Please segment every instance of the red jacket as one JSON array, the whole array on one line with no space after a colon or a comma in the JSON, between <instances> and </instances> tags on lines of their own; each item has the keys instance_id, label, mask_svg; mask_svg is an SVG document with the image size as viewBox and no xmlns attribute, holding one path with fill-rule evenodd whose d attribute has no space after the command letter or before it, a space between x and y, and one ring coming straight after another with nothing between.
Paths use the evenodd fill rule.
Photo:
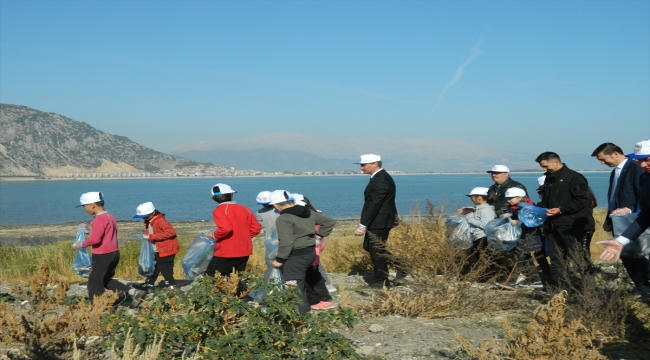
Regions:
<instances>
[{"instance_id":1,"label":"red jacket","mask_svg":"<svg viewBox=\"0 0 650 360\"><path fill-rule=\"evenodd\" d=\"M261 227L251 210L232 201L220 203L213 211L213 218L215 223L218 228L213 234L216 239L214 257L230 258L243 257L252 255L253 250L252 239L261 232Z\"/></svg>"},{"instance_id":2,"label":"red jacket","mask_svg":"<svg viewBox=\"0 0 650 360\"><path fill-rule=\"evenodd\" d=\"M155 245L161 258L167 257L178 253L179 249L177 236L175 230L171 224L164 218L163 214L158 214L148 223L145 222L145 233L148 237Z\"/></svg>"}]
</instances>

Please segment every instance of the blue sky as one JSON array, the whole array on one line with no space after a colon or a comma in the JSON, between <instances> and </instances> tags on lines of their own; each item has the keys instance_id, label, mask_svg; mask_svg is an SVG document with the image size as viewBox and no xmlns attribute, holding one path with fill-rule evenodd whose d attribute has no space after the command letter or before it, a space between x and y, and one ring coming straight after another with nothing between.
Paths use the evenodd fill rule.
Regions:
<instances>
[{"instance_id":1,"label":"blue sky","mask_svg":"<svg viewBox=\"0 0 650 360\"><path fill-rule=\"evenodd\" d=\"M455 138L509 150L529 152L590 153L600 142L613 141L629 152L635 142L650 137L650 1L181 1L27 1L1 0L0 5L0 101L55 112L113 134L120 134L158 150L170 150L178 145L216 138L241 139L273 132L293 132L320 138Z\"/></svg>"}]
</instances>

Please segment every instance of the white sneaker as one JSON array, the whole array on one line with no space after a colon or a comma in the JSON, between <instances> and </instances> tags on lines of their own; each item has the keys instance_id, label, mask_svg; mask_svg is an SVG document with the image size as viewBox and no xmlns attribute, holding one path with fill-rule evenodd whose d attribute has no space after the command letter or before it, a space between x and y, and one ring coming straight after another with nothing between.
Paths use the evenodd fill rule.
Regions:
<instances>
[{"instance_id":1,"label":"white sneaker","mask_svg":"<svg viewBox=\"0 0 650 360\"><path fill-rule=\"evenodd\" d=\"M326 287L329 293L333 293L337 291L337 288L331 284L326 284Z\"/></svg>"}]
</instances>

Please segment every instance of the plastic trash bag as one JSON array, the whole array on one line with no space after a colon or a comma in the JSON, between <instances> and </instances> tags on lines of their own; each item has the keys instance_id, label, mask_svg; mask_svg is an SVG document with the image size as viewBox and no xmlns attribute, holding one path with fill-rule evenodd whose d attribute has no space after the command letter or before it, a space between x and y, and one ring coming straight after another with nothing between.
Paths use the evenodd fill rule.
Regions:
<instances>
[{"instance_id":1,"label":"plastic trash bag","mask_svg":"<svg viewBox=\"0 0 650 360\"><path fill-rule=\"evenodd\" d=\"M72 268L74 273L85 278L88 278L91 270L92 260L91 256L87 248L81 248L77 250L73 261ZM83 242L85 239L85 234L83 228L79 227L76 238L75 242Z\"/></svg>"},{"instance_id":2,"label":"plastic trash bag","mask_svg":"<svg viewBox=\"0 0 650 360\"><path fill-rule=\"evenodd\" d=\"M201 232L192 242L182 260L182 267L188 280L192 280L205 272L209 263L214 255L214 250L216 242L207 238L205 233Z\"/></svg>"},{"instance_id":3,"label":"plastic trash bag","mask_svg":"<svg viewBox=\"0 0 650 360\"><path fill-rule=\"evenodd\" d=\"M646 229L636 240L632 239L627 245L625 245L621 253L622 257L640 258L650 254L650 229ZM623 216L610 216L612 221L614 237L619 236L636 220L638 213L633 213Z\"/></svg>"},{"instance_id":4,"label":"plastic trash bag","mask_svg":"<svg viewBox=\"0 0 650 360\"><path fill-rule=\"evenodd\" d=\"M269 281L272 276L273 271L278 269L274 269L271 264L275 258L276 258L279 244L279 242L276 225L274 225L269 233L265 233L264 241L265 251L265 260L267 264L267 268L264 275L265 281Z\"/></svg>"},{"instance_id":5,"label":"plastic trash bag","mask_svg":"<svg viewBox=\"0 0 650 360\"><path fill-rule=\"evenodd\" d=\"M458 217L450 216L445 219L446 233L446 237L453 245L455 247L463 249L468 249L473 246L473 242L471 236L470 227L467 221L464 217Z\"/></svg>"},{"instance_id":6,"label":"plastic trash bag","mask_svg":"<svg viewBox=\"0 0 650 360\"><path fill-rule=\"evenodd\" d=\"M138 273L143 276L148 277L153 275L155 268L155 261L154 244L150 241L142 238L142 244L138 261Z\"/></svg>"},{"instance_id":7,"label":"plastic trash bag","mask_svg":"<svg viewBox=\"0 0 650 360\"><path fill-rule=\"evenodd\" d=\"M257 288L249 293L249 294L255 301L259 303L263 300L270 294L277 289L278 290L284 289L283 280L282 270L277 268L272 268L269 273L269 277L265 279L268 284Z\"/></svg>"},{"instance_id":8,"label":"plastic trash bag","mask_svg":"<svg viewBox=\"0 0 650 360\"><path fill-rule=\"evenodd\" d=\"M487 238L488 250L498 253L503 253L511 251L517 244L521 236L522 232L520 225L511 225L511 218L498 218L488 222L485 226L484 231Z\"/></svg>"},{"instance_id":9,"label":"plastic trash bag","mask_svg":"<svg viewBox=\"0 0 650 360\"><path fill-rule=\"evenodd\" d=\"M541 226L545 221L547 217L546 213L547 209L535 206L534 205L521 202L519 205L519 210L518 214L519 219L525 226L530 228L535 227Z\"/></svg>"}]
</instances>

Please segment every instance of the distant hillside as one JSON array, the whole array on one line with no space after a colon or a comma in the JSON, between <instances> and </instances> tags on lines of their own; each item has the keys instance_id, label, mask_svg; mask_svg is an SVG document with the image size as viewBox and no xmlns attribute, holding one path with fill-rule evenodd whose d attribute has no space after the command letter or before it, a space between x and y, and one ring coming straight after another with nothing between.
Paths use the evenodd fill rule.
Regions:
<instances>
[{"instance_id":1,"label":"distant hillside","mask_svg":"<svg viewBox=\"0 0 650 360\"><path fill-rule=\"evenodd\" d=\"M358 166L351 163L358 161L360 154L371 153L381 154L386 169L413 172L441 172L484 171L496 164L504 164L514 170L539 169L538 165L534 160L538 154L504 150L494 147L480 145L457 139L447 139L425 138L395 140L354 138L339 140L319 139L293 133L276 133L240 140L217 139L179 146L170 153L199 161L217 163L223 166L233 166L239 168L253 168L265 171L327 171L358 170ZM604 170L602 166L587 154L559 154L571 169ZM508 147L505 141L502 147Z\"/></svg>"},{"instance_id":2,"label":"distant hillside","mask_svg":"<svg viewBox=\"0 0 650 360\"><path fill-rule=\"evenodd\" d=\"M154 172L197 165L197 162L152 150L136 143L123 136L111 135L98 130L83 122L73 120L58 114L43 112L23 106L0 104L0 169L0 176L64 176L66 172L137 172L141 171Z\"/></svg>"}]
</instances>

